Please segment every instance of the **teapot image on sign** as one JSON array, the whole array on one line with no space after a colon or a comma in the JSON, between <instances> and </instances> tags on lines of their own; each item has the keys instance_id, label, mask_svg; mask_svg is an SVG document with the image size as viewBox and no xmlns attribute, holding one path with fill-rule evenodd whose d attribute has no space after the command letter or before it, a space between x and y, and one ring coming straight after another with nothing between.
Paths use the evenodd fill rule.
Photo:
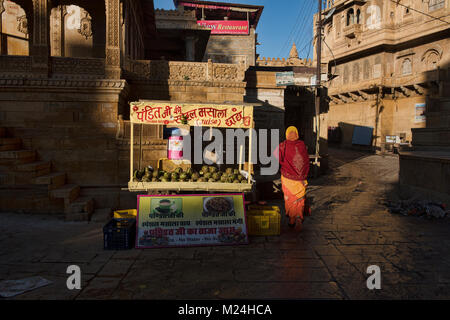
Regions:
<instances>
[{"instance_id":1,"label":"teapot image on sign","mask_svg":"<svg viewBox=\"0 0 450 320\"><path fill-rule=\"evenodd\" d=\"M182 209L182 200L177 198L169 200L170 199L162 199L160 200L156 199L152 199L151 204L151 208L149 218L183 218L184 216Z\"/></svg>"}]
</instances>

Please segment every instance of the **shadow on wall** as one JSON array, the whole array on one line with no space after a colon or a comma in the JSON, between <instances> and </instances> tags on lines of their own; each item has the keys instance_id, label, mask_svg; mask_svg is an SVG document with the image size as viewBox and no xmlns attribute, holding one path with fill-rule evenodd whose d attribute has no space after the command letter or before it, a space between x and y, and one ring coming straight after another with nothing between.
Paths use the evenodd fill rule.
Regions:
<instances>
[{"instance_id":1,"label":"shadow on wall","mask_svg":"<svg viewBox=\"0 0 450 320\"><path fill-rule=\"evenodd\" d=\"M149 77L147 77L140 79L139 76L139 72L134 73L128 78L127 76L127 81L130 85L131 89L126 101L124 100L120 108L119 113L123 118L125 120L129 120L129 103L134 101L143 100L158 100L167 101L171 100L168 81L170 77L169 61L163 60L149 60L147 65L135 67L141 67L148 68ZM146 81L150 77L152 81Z\"/></svg>"},{"instance_id":2,"label":"shadow on wall","mask_svg":"<svg viewBox=\"0 0 450 320\"><path fill-rule=\"evenodd\" d=\"M130 103L142 100L152 100L171 101L168 80L170 76L169 61L163 60L149 60L147 65L138 66L150 69L148 71L153 81L145 81L144 77L140 80L138 72L131 74L127 79L130 90L127 96L122 98L119 105L119 117L123 119L123 133L121 138L125 143L120 152L125 156L121 160L121 165L127 168L129 165L129 147L128 143L130 136ZM153 167L157 167L157 159L167 157L166 145L163 139L163 131L161 126L147 125L134 125L134 169L143 168L149 165ZM120 181L125 184L129 179L129 169L120 171ZM144 142L140 150L139 141ZM151 143L147 142L154 141Z\"/></svg>"},{"instance_id":3,"label":"shadow on wall","mask_svg":"<svg viewBox=\"0 0 450 320\"><path fill-rule=\"evenodd\" d=\"M431 92L431 94L427 95L425 110L424 114L426 124L425 128L429 128L450 127L450 111L448 108L448 100L450 97L450 65L448 63L436 70L429 71L426 73L427 85L426 85ZM415 116L420 116L417 111Z\"/></svg>"},{"instance_id":4,"label":"shadow on wall","mask_svg":"<svg viewBox=\"0 0 450 320\"><path fill-rule=\"evenodd\" d=\"M413 150L419 152L411 154L406 153L400 155L399 185L400 197L406 199L412 197L430 200L438 202L443 201L445 202L450 201L450 165L448 161L448 154L450 149L450 76L449 63L436 70L432 71L428 71L426 75L427 81L425 85L428 90L428 95L425 110L426 124L425 128L412 129L412 136Z\"/></svg>"}]
</instances>

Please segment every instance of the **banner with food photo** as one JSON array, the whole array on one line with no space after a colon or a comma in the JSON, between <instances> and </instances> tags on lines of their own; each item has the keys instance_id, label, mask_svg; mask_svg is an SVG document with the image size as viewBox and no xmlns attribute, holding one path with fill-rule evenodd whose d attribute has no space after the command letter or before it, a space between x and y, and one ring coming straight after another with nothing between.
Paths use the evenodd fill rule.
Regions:
<instances>
[{"instance_id":1,"label":"banner with food photo","mask_svg":"<svg viewBox=\"0 0 450 320\"><path fill-rule=\"evenodd\" d=\"M248 244L248 239L244 205L244 197L242 193L232 193L228 194L184 195L163 196L159 195L138 195L138 208L136 242L136 248L180 247L185 246L230 245Z\"/></svg>"}]
</instances>

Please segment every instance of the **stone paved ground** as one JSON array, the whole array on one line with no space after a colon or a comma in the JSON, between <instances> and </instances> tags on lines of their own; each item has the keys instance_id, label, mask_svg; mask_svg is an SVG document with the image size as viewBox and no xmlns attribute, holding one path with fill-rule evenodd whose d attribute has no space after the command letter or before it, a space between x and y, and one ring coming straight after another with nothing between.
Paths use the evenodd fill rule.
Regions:
<instances>
[{"instance_id":1,"label":"stone paved ground","mask_svg":"<svg viewBox=\"0 0 450 320\"><path fill-rule=\"evenodd\" d=\"M0 280L21 278L38 275L53 281L52 285L21 295L15 299L228 299L236 298L317 299L450 299L450 219L429 221L420 218L391 215L382 204L385 198L395 198L395 184L398 172L398 159L391 156L385 157L335 150L331 159L333 174L311 182L310 194L313 199L313 216L307 220L300 234L286 227L284 217L281 237L253 237L249 246L187 248L117 251L103 251L102 246L102 225L97 223L67 223L50 216L34 216L19 214L0 214ZM70 291L66 289L66 267L71 264L80 265L82 272L82 291ZM369 291L366 287L366 267L373 264L380 266L382 274L382 290Z\"/></svg>"}]
</instances>

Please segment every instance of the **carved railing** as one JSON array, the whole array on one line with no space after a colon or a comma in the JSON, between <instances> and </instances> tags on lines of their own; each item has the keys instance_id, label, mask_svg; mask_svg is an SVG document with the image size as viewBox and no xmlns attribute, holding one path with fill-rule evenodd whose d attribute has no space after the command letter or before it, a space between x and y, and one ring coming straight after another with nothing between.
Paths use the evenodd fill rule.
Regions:
<instances>
[{"instance_id":1,"label":"carved railing","mask_svg":"<svg viewBox=\"0 0 450 320\"><path fill-rule=\"evenodd\" d=\"M4 55L0 57L0 77L6 77L23 78L28 76L32 69L32 61L30 56L8 56Z\"/></svg>"},{"instance_id":2,"label":"carved railing","mask_svg":"<svg viewBox=\"0 0 450 320\"><path fill-rule=\"evenodd\" d=\"M354 38L360 35L362 31L362 29L361 24L357 23L344 27L344 35L349 38Z\"/></svg>"},{"instance_id":3,"label":"carved railing","mask_svg":"<svg viewBox=\"0 0 450 320\"><path fill-rule=\"evenodd\" d=\"M101 58L79 58L57 57L51 57L51 73L53 78L81 78L85 79L96 78L103 78L105 73L105 59Z\"/></svg>"},{"instance_id":4,"label":"carved railing","mask_svg":"<svg viewBox=\"0 0 450 320\"><path fill-rule=\"evenodd\" d=\"M245 64L233 64L213 63L210 61L202 63L200 62L185 62L157 60L138 60L124 59L123 68L123 74L125 79L136 80L161 81L193 81L202 82L206 81L215 82L243 82L245 74Z\"/></svg>"},{"instance_id":5,"label":"carved railing","mask_svg":"<svg viewBox=\"0 0 450 320\"><path fill-rule=\"evenodd\" d=\"M231 82L238 83L244 81L245 73L245 64L230 64L207 62L189 62L154 60L133 60L125 58L123 64L123 78L130 80L159 81L180 81L203 82ZM104 78L105 72L105 59L101 58L77 58L51 57L50 62L51 66L50 77L54 79L100 79ZM32 74L32 57L28 56L0 56L0 76L6 78L29 78Z\"/></svg>"}]
</instances>

